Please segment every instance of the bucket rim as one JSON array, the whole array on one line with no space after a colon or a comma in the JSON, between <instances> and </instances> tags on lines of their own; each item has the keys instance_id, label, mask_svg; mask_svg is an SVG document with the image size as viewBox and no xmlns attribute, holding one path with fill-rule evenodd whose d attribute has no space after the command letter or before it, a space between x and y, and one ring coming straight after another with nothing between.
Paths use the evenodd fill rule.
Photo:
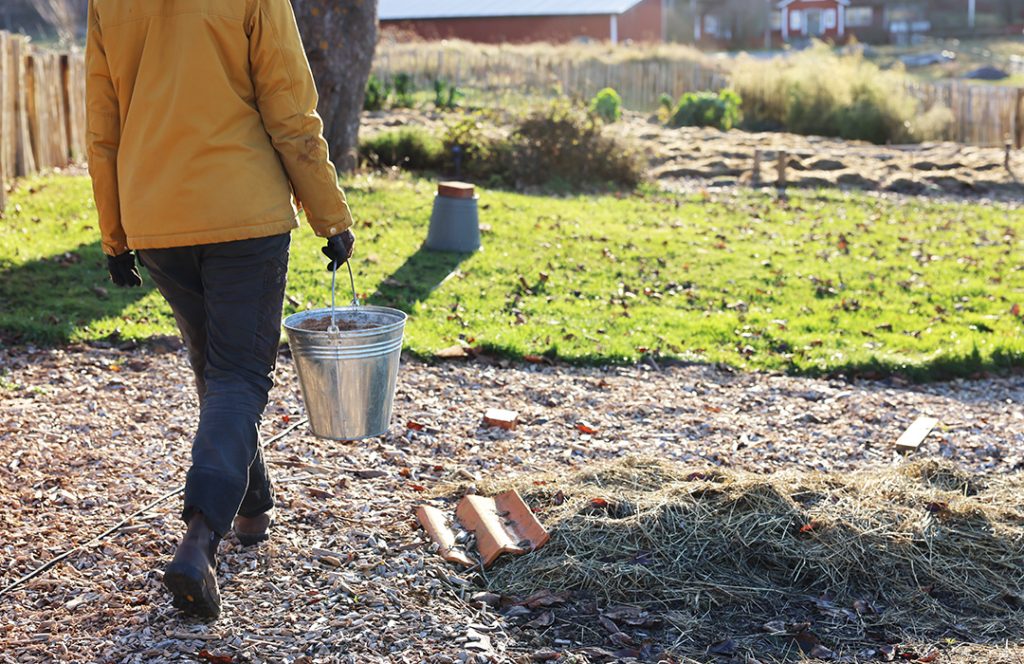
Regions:
<instances>
[{"instance_id":1,"label":"bucket rim","mask_svg":"<svg viewBox=\"0 0 1024 664\"><path fill-rule=\"evenodd\" d=\"M343 315L347 313L356 312L372 313L395 316L396 320L380 326L367 329L349 330L340 330L340 336L351 337L374 336L391 332L403 328L408 318L408 314L398 309L373 305L347 305L334 307L335 314ZM319 308L293 313L284 319L283 326L290 333L294 332L303 335L317 336L318 335L327 336L330 334L325 330L309 330L298 327L299 322L318 315L331 315L331 308Z\"/></svg>"}]
</instances>

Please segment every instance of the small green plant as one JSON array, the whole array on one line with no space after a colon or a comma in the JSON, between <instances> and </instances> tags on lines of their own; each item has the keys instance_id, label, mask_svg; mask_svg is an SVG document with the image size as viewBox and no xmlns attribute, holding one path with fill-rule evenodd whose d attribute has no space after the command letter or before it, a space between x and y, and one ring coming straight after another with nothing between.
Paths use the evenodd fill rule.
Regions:
<instances>
[{"instance_id":1,"label":"small green plant","mask_svg":"<svg viewBox=\"0 0 1024 664\"><path fill-rule=\"evenodd\" d=\"M458 105L458 99L464 96L462 92L458 90L457 86L448 83L442 80L435 80L434 85L435 96L434 103L435 107L442 110L454 110Z\"/></svg>"},{"instance_id":2,"label":"small green plant","mask_svg":"<svg viewBox=\"0 0 1024 664\"><path fill-rule=\"evenodd\" d=\"M391 85L387 81L383 81L371 73L367 83L364 100L364 110L369 111L378 111L384 108L391 94Z\"/></svg>"},{"instance_id":3,"label":"small green plant","mask_svg":"<svg viewBox=\"0 0 1024 664\"><path fill-rule=\"evenodd\" d=\"M476 179L485 180L500 174L504 169L505 159L501 141L485 133L482 118L478 113L460 114L455 122L447 124L442 140L444 146L447 169Z\"/></svg>"},{"instance_id":4,"label":"small green plant","mask_svg":"<svg viewBox=\"0 0 1024 664\"><path fill-rule=\"evenodd\" d=\"M618 121L621 117L622 112L621 109L622 103L621 96L611 87L600 90L592 99L589 106L590 113L597 116L607 123L612 123Z\"/></svg>"},{"instance_id":5,"label":"small green plant","mask_svg":"<svg viewBox=\"0 0 1024 664\"><path fill-rule=\"evenodd\" d=\"M383 132L362 141L360 145L360 155L363 161L377 167L396 167L413 170L439 170L444 164L444 146L440 139L421 128L404 128L399 130Z\"/></svg>"},{"instance_id":6,"label":"small green plant","mask_svg":"<svg viewBox=\"0 0 1024 664\"><path fill-rule=\"evenodd\" d=\"M718 93L710 92L693 92L684 94L668 122L673 127L689 126L706 127L715 127L724 131L728 131L738 124L741 117L740 109L742 101L739 95L733 90L725 89Z\"/></svg>"},{"instance_id":7,"label":"small green plant","mask_svg":"<svg viewBox=\"0 0 1024 664\"><path fill-rule=\"evenodd\" d=\"M658 102L659 108L671 113L675 105L673 98L667 93L662 93L659 98Z\"/></svg>"},{"instance_id":8,"label":"small green plant","mask_svg":"<svg viewBox=\"0 0 1024 664\"><path fill-rule=\"evenodd\" d=\"M400 73L394 76L393 86L395 95L394 106L402 108L411 108L414 104L413 96L415 92L415 85L412 76L406 73Z\"/></svg>"}]
</instances>

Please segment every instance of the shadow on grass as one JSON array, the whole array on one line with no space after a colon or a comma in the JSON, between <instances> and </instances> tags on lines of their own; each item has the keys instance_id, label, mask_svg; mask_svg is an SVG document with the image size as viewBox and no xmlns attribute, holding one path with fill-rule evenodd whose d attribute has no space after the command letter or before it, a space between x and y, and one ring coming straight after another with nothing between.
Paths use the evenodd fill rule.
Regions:
<instances>
[{"instance_id":1,"label":"shadow on grass","mask_svg":"<svg viewBox=\"0 0 1024 664\"><path fill-rule=\"evenodd\" d=\"M422 246L412 255L393 273L382 281L375 292L367 298L369 304L396 308L410 313L415 305L427 299L433 291L439 287L454 274L459 265L473 254L463 253L432 251Z\"/></svg>"},{"instance_id":2,"label":"shadow on grass","mask_svg":"<svg viewBox=\"0 0 1024 664\"><path fill-rule=\"evenodd\" d=\"M47 346L66 344L76 331L85 331L92 322L118 315L129 306L148 295L154 287L143 272L144 285L140 288L125 289L114 286L110 281L100 243L81 244L70 251L21 264L0 263L0 343L31 343Z\"/></svg>"}]
</instances>

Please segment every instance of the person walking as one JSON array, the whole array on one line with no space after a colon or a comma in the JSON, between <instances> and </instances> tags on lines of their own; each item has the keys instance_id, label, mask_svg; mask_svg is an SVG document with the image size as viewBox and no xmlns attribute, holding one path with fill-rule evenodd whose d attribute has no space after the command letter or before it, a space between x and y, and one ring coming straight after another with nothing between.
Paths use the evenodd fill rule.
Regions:
<instances>
[{"instance_id":1,"label":"person walking","mask_svg":"<svg viewBox=\"0 0 1024 664\"><path fill-rule=\"evenodd\" d=\"M89 0L86 70L88 164L111 281L122 288L142 285L136 256L171 307L193 370L201 409L185 486L182 516L187 530L162 578L177 608L201 617L216 618L222 609L216 574L216 546L231 528L244 545L267 538L274 507L273 488L260 447L258 430L272 384L278 347L291 232L302 208L313 231L324 240L330 270L350 259L354 244L351 213L330 158L317 107L317 93L289 0Z\"/></svg>"}]
</instances>

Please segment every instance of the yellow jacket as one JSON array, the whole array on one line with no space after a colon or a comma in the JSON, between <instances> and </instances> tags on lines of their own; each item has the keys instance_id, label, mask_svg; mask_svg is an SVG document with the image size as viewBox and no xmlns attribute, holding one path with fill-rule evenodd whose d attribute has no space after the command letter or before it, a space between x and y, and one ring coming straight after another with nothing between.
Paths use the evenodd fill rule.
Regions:
<instances>
[{"instance_id":1,"label":"yellow jacket","mask_svg":"<svg viewBox=\"0 0 1024 664\"><path fill-rule=\"evenodd\" d=\"M297 226L293 190L316 234L329 238L353 224L322 134L323 124L316 111L317 95L289 0L90 0L87 51L87 118L88 158L105 254L116 255L130 249L177 247L254 238L284 233Z\"/></svg>"}]
</instances>

